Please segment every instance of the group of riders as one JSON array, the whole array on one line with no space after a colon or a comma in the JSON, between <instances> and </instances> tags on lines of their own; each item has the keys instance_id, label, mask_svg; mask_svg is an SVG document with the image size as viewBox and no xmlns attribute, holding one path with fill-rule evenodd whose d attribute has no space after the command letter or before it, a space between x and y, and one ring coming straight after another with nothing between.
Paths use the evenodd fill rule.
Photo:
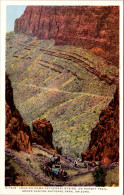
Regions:
<instances>
[{"instance_id":1,"label":"group of riders","mask_svg":"<svg viewBox=\"0 0 124 195\"><path fill-rule=\"evenodd\" d=\"M44 167L44 171L47 176L52 176L53 181L55 176L56 178L60 179L59 178L63 180L61 181L66 181L68 176L67 177L67 172L61 168L59 161L60 163L60 158L58 155L56 158L55 154L50 158L50 162L47 163Z\"/></svg>"},{"instance_id":2,"label":"group of riders","mask_svg":"<svg viewBox=\"0 0 124 195\"><path fill-rule=\"evenodd\" d=\"M45 174L45 175L50 176L52 176L53 181L54 179L54 177L62 179L62 181L66 181L68 177L67 174L67 172L61 168L60 157L61 156L55 156L55 154L53 154L53 156L48 160L50 161L46 163L43 170L44 170ZM88 168L88 170L96 166L96 163L94 162L84 162L85 168ZM74 167L77 168L78 166L78 158L75 158L74 163Z\"/></svg>"},{"instance_id":3,"label":"group of riders","mask_svg":"<svg viewBox=\"0 0 124 195\"><path fill-rule=\"evenodd\" d=\"M55 161L55 164L57 160L60 161L60 157L55 157L55 154L52 155L54 156L50 158L51 162L54 163ZM77 167L78 163L78 159L76 158L74 162L74 166Z\"/></svg>"}]
</instances>

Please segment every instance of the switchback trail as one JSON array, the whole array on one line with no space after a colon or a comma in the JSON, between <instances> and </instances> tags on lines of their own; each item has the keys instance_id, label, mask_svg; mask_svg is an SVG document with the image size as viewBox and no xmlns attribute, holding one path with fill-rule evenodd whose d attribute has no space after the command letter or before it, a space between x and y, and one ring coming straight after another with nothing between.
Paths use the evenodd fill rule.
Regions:
<instances>
[{"instance_id":1,"label":"switchback trail","mask_svg":"<svg viewBox=\"0 0 124 195\"><path fill-rule=\"evenodd\" d=\"M101 72L100 72L93 67L94 66L88 65L90 64L86 62L88 61L91 62L86 58L83 59L83 60L71 55L64 54L59 52L42 49L39 50L45 52L46 52L47 55L49 55L65 59L71 61L72 61L78 64L80 68L84 67L86 70L92 73L97 76L100 80L104 81L110 85L115 84L118 82L114 79L116 78L111 78L107 75Z\"/></svg>"}]
</instances>

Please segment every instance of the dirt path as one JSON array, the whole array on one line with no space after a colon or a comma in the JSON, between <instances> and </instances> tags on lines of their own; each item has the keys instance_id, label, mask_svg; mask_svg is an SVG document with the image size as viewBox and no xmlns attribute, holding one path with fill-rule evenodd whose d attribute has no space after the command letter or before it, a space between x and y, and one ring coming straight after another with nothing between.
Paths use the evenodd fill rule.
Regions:
<instances>
[{"instance_id":1,"label":"dirt path","mask_svg":"<svg viewBox=\"0 0 124 195\"><path fill-rule=\"evenodd\" d=\"M83 178L81 185L85 186L89 185L93 185L92 181L91 183L89 183L85 182L85 175L89 174L94 172L96 168L95 168L88 170L87 167L84 171L80 168L75 168L74 165L74 160L73 158L66 155L61 155L63 156L57 155L60 156L60 164L64 170L70 170L71 174L68 174L68 179L66 182L56 179L52 180L52 178L44 175L42 168L41 169L40 172L33 168L30 163L23 158L24 154L28 156L28 158L33 159L37 162L37 166L41 165L39 166L43 167L49 160L50 156L51 156L54 154L43 147L36 144L33 144L34 152L35 150L34 154L29 154L22 152L23 153L19 152L6 148L5 152L7 156L11 156L16 163L25 171L32 176L38 181L42 183L47 186L75 186L80 184L77 181L76 183L74 178L79 178L79 177ZM112 168L120 165L118 164L120 163L113 163L108 165L103 165L101 166L105 169ZM39 155L40 153L40 157Z\"/></svg>"},{"instance_id":2,"label":"dirt path","mask_svg":"<svg viewBox=\"0 0 124 195\"><path fill-rule=\"evenodd\" d=\"M38 89L42 89L48 92L53 91L53 90L57 92L68 94L82 95L87 96L95 97L102 98L100 97L105 98L111 98L111 96L105 96L94 94L82 92L74 92L66 91L61 89L55 88L54 89L49 87L44 87L40 86L42 87L38 86L34 85L35 84L30 84L30 86ZM15 85L28 86L29 86L29 84L25 84L19 83L20 84L14 83Z\"/></svg>"},{"instance_id":3,"label":"dirt path","mask_svg":"<svg viewBox=\"0 0 124 195\"><path fill-rule=\"evenodd\" d=\"M6 151L5 151L7 156L11 156L16 163L25 171L32 176L38 181L45 184L47 186L60 186L64 185L65 182L59 181L55 181L51 179L49 182L46 177L45 178L45 174L44 176L38 172L31 168L30 164L29 166L23 159L22 161L22 158L17 154L18 153L10 149L6 149ZM45 159L43 157L43 163Z\"/></svg>"}]
</instances>

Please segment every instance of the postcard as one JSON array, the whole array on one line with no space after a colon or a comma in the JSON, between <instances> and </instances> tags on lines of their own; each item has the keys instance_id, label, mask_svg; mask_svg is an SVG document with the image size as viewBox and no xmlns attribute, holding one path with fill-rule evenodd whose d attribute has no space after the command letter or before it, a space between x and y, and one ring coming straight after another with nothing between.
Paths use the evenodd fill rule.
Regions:
<instances>
[{"instance_id":1,"label":"postcard","mask_svg":"<svg viewBox=\"0 0 124 195\"><path fill-rule=\"evenodd\" d=\"M1 164L0 173L0 190L2 195L7 194L59 194L116 194L121 195L123 192L123 176L122 172L123 168L123 10L122 1L13 1L1 1L1 54L0 87L1 95L0 106L1 110L0 115L0 121L1 125L0 134L0 160Z\"/></svg>"}]
</instances>

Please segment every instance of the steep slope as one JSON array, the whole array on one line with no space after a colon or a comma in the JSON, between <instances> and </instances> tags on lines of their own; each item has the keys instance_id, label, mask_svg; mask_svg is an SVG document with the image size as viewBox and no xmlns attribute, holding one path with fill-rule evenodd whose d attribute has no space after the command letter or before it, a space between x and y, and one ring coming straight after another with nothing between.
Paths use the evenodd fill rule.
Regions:
<instances>
[{"instance_id":1,"label":"steep slope","mask_svg":"<svg viewBox=\"0 0 124 195\"><path fill-rule=\"evenodd\" d=\"M15 32L20 32L36 36L41 39L54 39L57 46L59 44L64 45L73 45L84 48L89 49L94 53L101 56L110 61L115 65L119 66L119 7L115 6L27 6L27 7L24 13L20 18L15 20Z\"/></svg>"},{"instance_id":2,"label":"steep slope","mask_svg":"<svg viewBox=\"0 0 124 195\"><path fill-rule=\"evenodd\" d=\"M91 140L89 145L89 149L82 153L82 160L88 160L92 161L93 160L97 160L101 161L102 164L108 164L110 163L119 161L119 90L117 86L116 92L114 96L114 100L113 98L109 105L109 106L102 111L99 118L99 122L93 130L92 129L91 136Z\"/></svg>"},{"instance_id":3,"label":"steep slope","mask_svg":"<svg viewBox=\"0 0 124 195\"><path fill-rule=\"evenodd\" d=\"M19 112L16 108L13 99L13 89L12 89L10 80L8 75L6 75L6 118L5 141L5 147L14 149L19 151L21 150L30 153L32 153L31 144L31 134L29 126L24 123L22 118Z\"/></svg>"},{"instance_id":4,"label":"steep slope","mask_svg":"<svg viewBox=\"0 0 124 195\"><path fill-rule=\"evenodd\" d=\"M74 46L54 46L54 40L39 40L35 37L29 36L22 34L9 33L7 36L6 47L7 45L6 62L6 68L10 76L14 90L14 100L16 105L24 119L25 122L32 128L32 121L40 118L41 119L45 118L50 121L53 127L53 146L63 147L63 152L74 156L80 154L82 150L86 150L89 144L91 131L98 122L100 113L110 102L115 91L115 85L118 81L118 68L115 66L108 65L104 59L92 54L89 50L82 49Z\"/></svg>"}]
</instances>

